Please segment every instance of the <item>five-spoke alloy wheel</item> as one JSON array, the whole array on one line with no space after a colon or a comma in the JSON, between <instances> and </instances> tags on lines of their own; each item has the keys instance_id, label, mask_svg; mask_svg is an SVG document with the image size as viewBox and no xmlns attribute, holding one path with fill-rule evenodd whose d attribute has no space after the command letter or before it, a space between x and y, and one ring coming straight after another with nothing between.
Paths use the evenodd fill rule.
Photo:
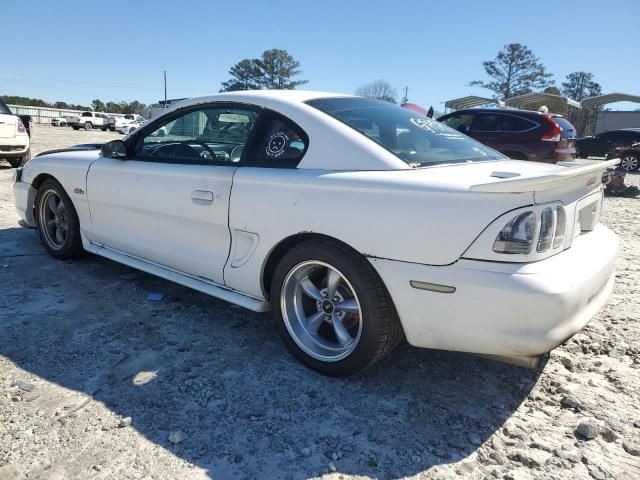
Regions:
<instances>
[{"instance_id":1,"label":"five-spoke alloy wheel","mask_svg":"<svg viewBox=\"0 0 640 480\"><path fill-rule=\"evenodd\" d=\"M378 274L366 258L337 241L319 239L306 241L297 245L287 252L276 267L272 279L270 293L275 323L284 342L296 357L306 365L324 374L334 376L344 376L366 369L392 351L404 336L391 298Z\"/></svg>"},{"instance_id":2,"label":"five-spoke alloy wheel","mask_svg":"<svg viewBox=\"0 0 640 480\"><path fill-rule=\"evenodd\" d=\"M281 309L287 330L298 346L313 358L327 362L333 362L344 358L354 351L360 339L362 331L362 313L358 299L352 286L340 271L326 263L314 260L301 262L291 270L285 279L280 295Z\"/></svg>"},{"instance_id":3,"label":"five-spoke alloy wheel","mask_svg":"<svg viewBox=\"0 0 640 480\"><path fill-rule=\"evenodd\" d=\"M38 227L38 234L45 249L53 256L60 259L71 259L77 257L83 251L79 228L79 221L73 204L60 184L52 179L47 179L39 186L35 204L35 210Z\"/></svg>"}]
</instances>

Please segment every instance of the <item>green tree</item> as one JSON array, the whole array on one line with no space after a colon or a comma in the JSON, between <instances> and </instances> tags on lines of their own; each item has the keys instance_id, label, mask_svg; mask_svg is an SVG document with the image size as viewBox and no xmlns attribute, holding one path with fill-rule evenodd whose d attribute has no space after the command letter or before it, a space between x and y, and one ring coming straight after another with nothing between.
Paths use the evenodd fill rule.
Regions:
<instances>
[{"instance_id":1,"label":"green tree","mask_svg":"<svg viewBox=\"0 0 640 480\"><path fill-rule=\"evenodd\" d=\"M92 109L97 112L104 112L106 109L105 105L102 101L98 99L94 99L93 101L92 99L91 105Z\"/></svg>"},{"instance_id":2,"label":"green tree","mask_svg":"<svg viewBox=\"0 0 640 480\"><path fill-rule=\"evenodd\" d=\"M389 82L380 79L375 81L364 84L357 88L356 95L385 101L392 103L396 103L397 91L393 88Z\"/></svg>"},{"instance_id":3,"label":"green tree","mask_svg":"<svg viewBox=\"0 0 640 480\"><path fill-rule=\"evenodd\" d=\"M294 89L298 86L308 83L308 80L294 80L293 78L302 73L300 69L300 62L296 61L286 50L275 49L263 51L262 57L257 60L257 64L261 71L261 75L260 82L263 88L272 89Z\"/></svg>"},{"instance_id":4,"label":"green tree","mask_svg":"<svg viewBox=\"0 0 640 480\"><path fill-rule=\"evenodd\" d=\"M561 93L559 89L555 86L549 86L543 90L543 93L551 94L556 95L560 95Z\"/></svg>"},{"instance_id":5,"label":"green tree","mask_svg":"<svg viewBox=\"0 0 640 480\"><path fill-rule=\"evenodd\" d=\"M601 95L602 91L601 85L594 81L594 75L589 72L579 71L577 72L573 72L567 75L565 82L562 82L562 94L579 102L589 97Z\"/></svg>"},{"instance_id":6,"label":"green tree","mask_svg":"<svg viewBox=\"0 0 640 480\"><path fill-rule=\"evenodd\" d=\"M120 113L121 108L120 104L117 103L112 101L108 101L104 106L104 111L111 113Z\"/></svg>"},{"instance_id":7,"label":"green tree","mask_svg":"<svg viewBox=\"0 0 640 480\"><path fill-rule=\"evenodd\" d=\"M495 59L482 62L485 72L492 79L488 81L476 80L471 82L469 86L479 86L493 91L498 99L505 100L511 97L552 86L554 82L550 80L553 74L547 73L544 66L528 47L515 43L504 46L498 53Z\"/></svg>"},{"instance_id":8,"label":"green tree","mask_svg":"<svg viewBox=\"0 0 640 480\"><path fill-rule=\"evenodd\" d=\"M262 84L262 72L257 62L257 59L244 59L239 62L228 71L232 78L222 83L222 87L220 92L260 89Z\"/></svg>"},{"instance_id":9,"label":"green tree","mask_svg":"<svg viewBox=\"0 0 640 480\"><path fill-rule=\"evenodd\" d=\"M260 59L244 59L232 67L229 72L232 78L222 83L221 92L254 89L294 89L298 86L308 83L308 80L294 80L301 73L300 62L296 61L286 50L273 49L264 51Z\"/></svg>"}]
</instances>

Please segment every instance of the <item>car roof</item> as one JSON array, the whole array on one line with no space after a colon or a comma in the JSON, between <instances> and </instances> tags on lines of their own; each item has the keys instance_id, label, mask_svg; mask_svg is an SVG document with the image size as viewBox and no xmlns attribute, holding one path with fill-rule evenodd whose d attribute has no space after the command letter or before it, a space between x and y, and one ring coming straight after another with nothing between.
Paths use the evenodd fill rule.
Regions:
<instances>
[{"instance_id":1,"label":"car roof","mask_svg":"<svg viewBox=\"0 0 640 480\"><path fill-rule=\"evenodd\" d=\"M299 104L311 100L321 98L350 97L350 95L339 94L330 92L303 90L247 90L243 91L226 92L214 95L208 96L190 98L177 103L173 107L183 108L194 105L205 103L225 101L254 104L263 106L281 104Z\"/></svg>"},{"instance_id":2,"label":"car roof","mask_svg":"<svg viewBox=\"0 0 640 480\"><path fill-rule=\"evenodd\" d=\"M533 114L540 115L549 115L553 117L564 117L560 114L549 112L540 112L533 110L516 109L508 108L468 108L457 110L446 115L471 112L476 113L492 113L515 114L522 114L529 115Z\"/></svg>"},{"instance_id":3,"label":"car roof","mask_svg":"<svg viewBox=\"0 0 640 480\"><path fill-rule=\"evenodd\" d=\"M615 129L607 130L599 133L623 132L640 133L640 128L624 128L620 129Z\"/></svg>"}]
</instances>

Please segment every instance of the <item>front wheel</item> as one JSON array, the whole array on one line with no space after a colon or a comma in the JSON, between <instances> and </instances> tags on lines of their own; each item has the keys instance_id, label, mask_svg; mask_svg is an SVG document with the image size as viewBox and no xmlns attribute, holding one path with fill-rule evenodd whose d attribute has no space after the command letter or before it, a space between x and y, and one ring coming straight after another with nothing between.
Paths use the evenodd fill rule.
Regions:
<instances>
[{"instance_id":1,"label":"front wheel","mask_svg":"<svg viewBox=\"0 0 640 480\"><path fill-rule=\"evenodd\" d=\"M634 152L625 152L621 157L620 166L627 171L633 171L637 170L640 164L639 154Z\"/></svg>"},{"instance_id":2,"label":"front wheel","mask_svg":"<svg viewBox=\"0 0 640 480\"><path fill-rule=\"evenodd\" d=\"M59 125L61 127L65 127L66 125L67 124L63 121L64 122L60 122Z\"/></svg>"},{"instance_id":3,"label":"front wheel","mask_svg":"<svg viewBox=\"0 0 640 480\"><path fill-rule=\"evenodd\" d=\"M378 274L365 258L336 242L326 241L309 241L296 246L285 255L275 270L271 286L272 307L276 326L285 344L298 359L307 366L323 374L333 376L346 376L366 369L391 352L402 338L402 330L392 301Z\"/></svg>"},{"instance_id":4,"label":"front wheel","mask_svg":"<svg viewBox=\"0 0 640 480\"><path fill-rule=\"evenodd\" d=\"M92 123L91 122L88 122L84 123L84 129L87 131L91 130L93 127Z\"/></svg>"},{"instance_id":5,"label":"front wheel","mask_svg":"<svg viewBox=\"0 0 640 480\"><path fill-rule=\"evenodd\" d=\"M73 259L81 254L83 250L79 227L79 220L73 204L61 185L53 179L48 179L43 182L38 189L35 201L35 207L38 235L43 245L50 255L59 259Z\"/></svg>"}]
</instances>

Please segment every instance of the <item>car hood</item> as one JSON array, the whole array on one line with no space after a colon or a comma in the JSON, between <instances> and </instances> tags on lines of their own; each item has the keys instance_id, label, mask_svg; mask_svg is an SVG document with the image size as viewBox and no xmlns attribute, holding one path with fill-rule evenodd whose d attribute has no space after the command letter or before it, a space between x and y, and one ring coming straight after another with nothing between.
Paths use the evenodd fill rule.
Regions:
<instances>
[{"instance_id":1,"label":"car hood","mask_svg":"<svg viewBox=\"0 0 640 480\"><path fill-rule=\"evenodd\" d=\"M61 149L48 150L40 153L35 156L40 157L46 155L57 154L66 152L83 151L90 151L95 150L99 152L103 144L93 143L89 144L80 144Z\"/></svg>"}]
</instances>

